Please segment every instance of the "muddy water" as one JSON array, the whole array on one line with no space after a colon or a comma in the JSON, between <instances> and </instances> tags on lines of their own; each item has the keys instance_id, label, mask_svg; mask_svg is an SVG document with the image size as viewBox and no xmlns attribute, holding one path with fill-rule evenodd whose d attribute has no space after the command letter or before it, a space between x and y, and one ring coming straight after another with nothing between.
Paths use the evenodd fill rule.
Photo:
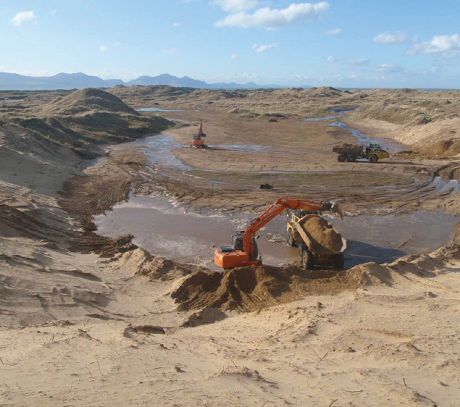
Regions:
<instances>
[{"instance_id":1,"label":"muddy water","mask_svg":"<svg viewBox=\"0 0 460 407\"><path fill-rule=\"evenodd\" d=\"M191 167L187 166L172 153L171 150L181 148L189 148L189 146L185 146L173 140L172 136L166 135L157 135L153 136L149 136L132 142L124 143L111 147L118 150L124 150L127 148L136 148L147 156L150 163L155 164L162 164L166 166L175 168L184 171L191 170Z\"/></svg>"},{"instance_id":2,"label":"muddy water","mask_svg":"<svg viewBox=\"0 0 460 407\"><path fill-rule=\"evenodd\" d=\"M327 218L348 241L348 250L346 254L346 265L351 266L369 261L384 262L395 260L406 254L417 254L428 253L441 246L449 243L456 220L454 216L441 211L435 212L423 212L419 211L410 214L379 216L365 216L347 217L343 219Z\"/></svg>"},{"instance_id":3,"label":"muddy water","mask_svg":"<svg viewBox=\"0 0 460 407\"><path fill-rule=\"evenodd\" d=\"M133 147L144 153L152 164L163 164L167 166L175 168L182 171L187 171L193 169L186 165L172 153L172 149L189 148L189 145L184 145L177 142L169 135L156 135L154 136L150 136L131 142L125 143L112 147L116 149L126 149L126 147ZM231 145L211 145L210 148L216 148L237 151L244 151L255 152L264 150L265 146L253 144L241 145L233 144Z\"/></svg>"},{"instance_id":4,"label":"muddy water","mask_svg":"<svg viewBox=\"0 0 460 407\"><path fill-rule=\"evenodd\" d=\"M134 243L154 254L185 263L200 265L216 269L213 262L213 245L231 244L231 235L237 230L244 230L248 222L258 214L244 214L227 217L222 215L200 215L188 212L183 208L175 206L164 197L147 197L133 197L129 202L116 206L112 212L97 217L95 222L98 227L98 233L105 236L114 237L123 234L131 234L135 236ZM348 248L345 258L345 266L349 267L365 262L372 261L383 262L392 261L403 255L415 253L427 253L450 241L450 237L455 218L442 212L417 212L407 215L367 216L348 217L342 220L333 218L329 219L348 241ZM280 242L269 242L270 234L286 236L286 216L280 215L257 234L261 237L258 241L264 264L280 265L299 260L297 248L291 248Z\"/></svg>"},{"instance_id":5,"label":"muddy water","mask_svg":"<svg viewBox=\"0 0 460 407\"><path fill-rule=\"evenodd\" d=\"M235 144L233 145L210 145L211 148L216 148L229 150L238 151L259 152L269 147L270 146L265 146L254 144Z\"/></svg>"},{"instance_id":6,"label":"muddy water","mask_svg":"<svg viewBox=\"0 0 460 407\"><path fill-rule=\"evenodd\" d=\"M187 213L182 207L176 207L164 197L132 197L129 202L117 205L114 210L106 215L97 216L95 222L98 227L98 233L105 236L114 237L124 234L131 234L135 236L134 243L154 254L185 263L194 264L214 268L213 258L214 246L231 244L231 236L236 231L245 229L249 221L257 216L256 214L242 214L229 217L221 215L201 215L194 213ZM280 265L297 259L297 249L286 247L281 243L272 243L268 241L267 234L285 234L286 226L286 216L280 216L259 232L258 245L265 264Z\"/></svg>"},{"instance_id":7,"label":"muddy water","mask_svg":"<svg viewBox=\"0 0 460 407\"><path fill-rule=\"evenodd\" d=\"M182 112L183 110L162 109L157 108L139 108L134 110L142 112Z\"/></svg>"}]
</instances>

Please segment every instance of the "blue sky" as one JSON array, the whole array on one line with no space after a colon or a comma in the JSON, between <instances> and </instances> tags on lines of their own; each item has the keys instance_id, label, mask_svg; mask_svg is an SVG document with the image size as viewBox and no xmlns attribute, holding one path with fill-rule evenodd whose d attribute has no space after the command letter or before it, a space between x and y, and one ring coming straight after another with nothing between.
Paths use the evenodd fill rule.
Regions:
<instances>
[{"instance_id":1,"label":"blue sky","mask_svg":"<svg viewBox=\"0 0 460 407\"><path fill-rule=\"evenodd\" d=\"M17 0L13 2L0 2L0 71L36 76L51 75L61 72L82 72L108 78L133 79L141 75L153 76L164 73L201 79L211 83L220 81L244 83L250 81L262 84L370 87L460 88L460 0L332 0L307 3L279 0L149 0L125 1L49 0L33 1Z\"/></svg>"}]
</instances>

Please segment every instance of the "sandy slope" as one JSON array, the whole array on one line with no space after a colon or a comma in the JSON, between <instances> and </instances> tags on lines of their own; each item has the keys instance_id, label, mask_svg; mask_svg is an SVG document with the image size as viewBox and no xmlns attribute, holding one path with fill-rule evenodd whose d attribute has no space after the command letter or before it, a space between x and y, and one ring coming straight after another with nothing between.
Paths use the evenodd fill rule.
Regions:
<instances>
[{"instance_id":1,"label":"sandy slope","mask_svg":"<svg viewBox=\"0 0 460 407\"><path fill-rule=\"evenodd\" d=\"M15 252L23 261L13 272L3 269L2 315L11 310L8 320L4 319L0 344L2 405L94 405L235 406L331 405L345 406L420 405L456 406L460 403L458 343L460 267L458 247L452 248L446 257L443 253L417 258L405 258L389 266L361 265L363 288L333 296L308 296L303 300L247 314L225 313L210 309L199 318L178 311L168 294L174 284L133 276L129 261L120 269L115 261L107 263L93 256L69 255L47 252L36 246ZM23 293L12 307L5 307L5 289ZM41 283L32 285L16 274L22 269L31 278L39 272ZM76 266L91 271L92 275L76 274ZM215 319L213 324L197 325ZM38 266L49 269L39 271Z\"/></svg>"}]
</instances>

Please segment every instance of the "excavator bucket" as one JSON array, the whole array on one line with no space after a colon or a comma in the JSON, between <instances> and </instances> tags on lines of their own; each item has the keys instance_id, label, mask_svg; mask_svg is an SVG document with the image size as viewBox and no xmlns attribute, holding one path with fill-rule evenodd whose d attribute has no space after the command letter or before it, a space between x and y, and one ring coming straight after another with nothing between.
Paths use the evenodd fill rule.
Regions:
<instances>
[{"instance_id":1,"label":"excavator bucket","mask_svg":"<svg viewBox=\"0 0 460 407\"><path fill-rule=\"evenodd\" d=\"M337 218L342 219L343 217L343 215L341 207L338 202L333 202L335 203L332 203L330 210Z\"/></svg>"}]
</instances>

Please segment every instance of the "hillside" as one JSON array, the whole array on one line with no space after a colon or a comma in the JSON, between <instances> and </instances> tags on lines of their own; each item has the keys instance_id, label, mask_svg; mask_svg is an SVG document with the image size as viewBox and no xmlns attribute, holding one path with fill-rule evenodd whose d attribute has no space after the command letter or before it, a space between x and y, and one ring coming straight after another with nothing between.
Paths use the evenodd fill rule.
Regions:
<instances>
[{"instance_id":1,"label":"hillside","mask_svg":"<svg viewBox=\"0 0 460 407\"><path fill-rule=\"evenodd\" d=\"M140 115L136 111L124 103L121 99L114 95L99 89L91 88L80 90L74 92L69 95L62 98L57 98L42 107L39 111L48 116L59 115L66 115L85 114L91 111L103 111L115 113L123 113L135 115Z\"/></svg>"},{"instance_id":2,"label":"hillside","mask_svg":"<svg viewBox=\"0 0 460 407\"><path fill-rule=\"evenodd\" d=\"M48 140L55 144L70 148L82 156L89 158L98 155L98 145L109 143L115 143L132 140L150 133L157 133L167 128L173 123L161 117L143 117L116 96L99 89L90 89L76 91L64 97L59 97L40 106L28 109L15 109L15 105L1 110L0 117L1 124L18 126L28 130L37 136Z\"/></svg>"}]
</instances>

